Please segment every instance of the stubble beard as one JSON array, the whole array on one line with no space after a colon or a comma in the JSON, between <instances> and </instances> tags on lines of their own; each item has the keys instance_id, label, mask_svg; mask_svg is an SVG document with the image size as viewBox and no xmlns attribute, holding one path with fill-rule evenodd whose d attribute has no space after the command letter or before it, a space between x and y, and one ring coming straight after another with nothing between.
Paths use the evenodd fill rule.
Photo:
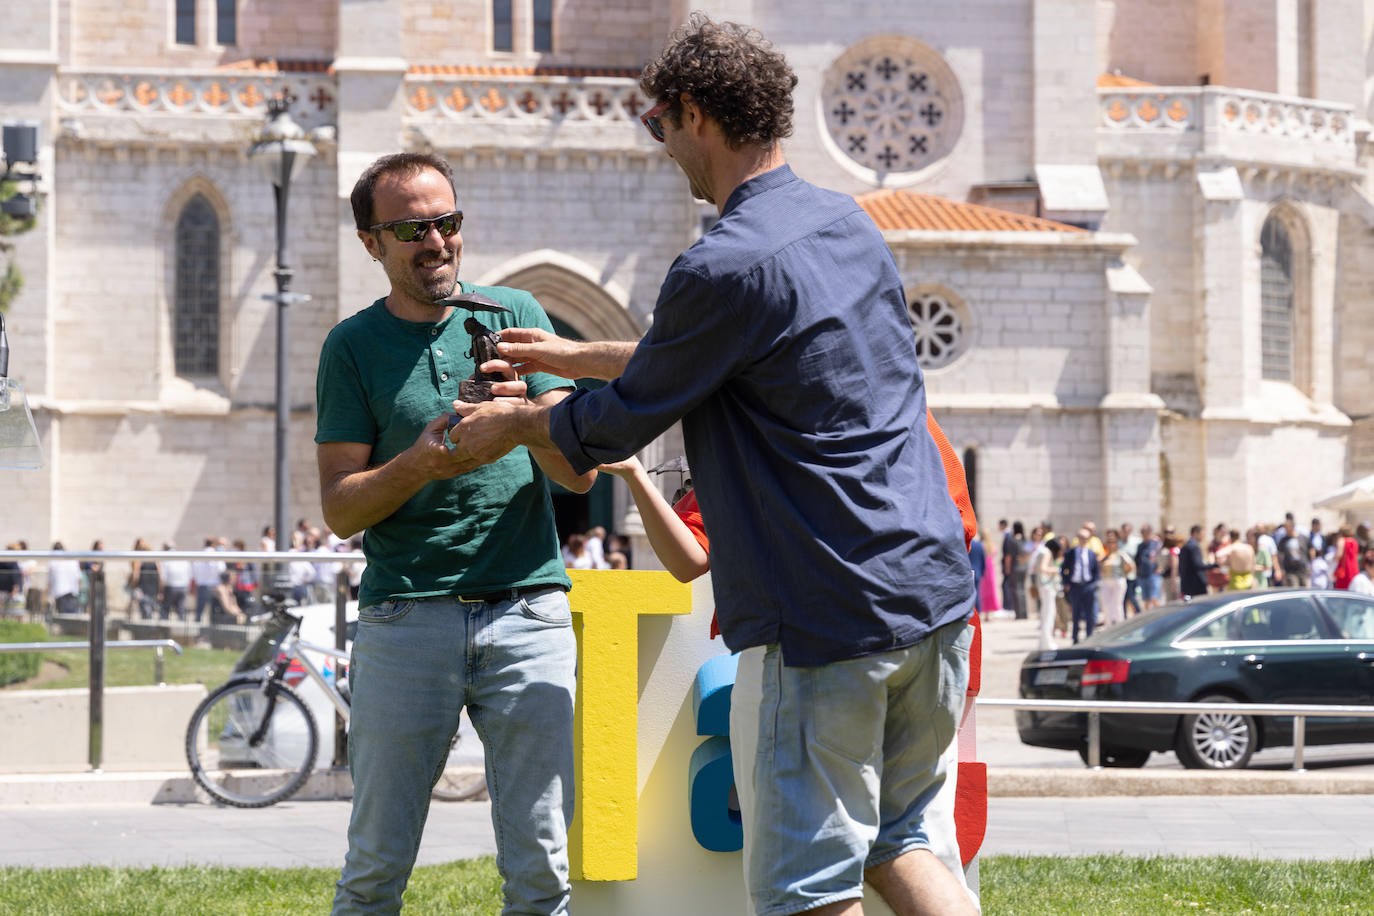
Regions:
<instances>
[{"instance_id":1,"label":"stubble beard","mask_svg":"<svg viewBox=\"0 0 1374 916\"><path fill-rule=\"evenodd\" d=\"M457 286L460 258L457 251L445 248L443 253L453 270L451 275L435 275L424 279L419 266L420 262L434 255L429 252L423 252L413 257L405 273L398 277L392 277L392 286L418 302L436 304L452 295ZM379 253L384 261L387 254L384 242L378 237Z\"/></svg>"}]
</instances>

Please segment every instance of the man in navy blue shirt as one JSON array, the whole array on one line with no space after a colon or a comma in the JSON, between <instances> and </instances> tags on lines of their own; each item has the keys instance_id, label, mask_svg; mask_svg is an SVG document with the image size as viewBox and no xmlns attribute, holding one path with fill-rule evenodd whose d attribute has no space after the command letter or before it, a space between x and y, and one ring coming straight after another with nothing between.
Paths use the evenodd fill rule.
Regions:
<instances>
[{"instance_id":1,"label":"man in navy blue shirt","mask_svg":"<svg viewBox=\"0 0 1374 916\"><path fill-rule=\"evenodd\" d=\"M717 205L721 219L668 270L648 332L639 343L576 343L539 331L502 330L501 354L523 374L559 365L576 376L615 379L601 390L578 392L552 410L511 403L454 406L465 418L451 434L459 456L477 465L522 444L556 445L575 468L588 469L632 455L679 419L712 549L712 576L722 636L741 657L732 699L730 739L745 831L745 874L754 913L858 913L865 880L899 913L974 913L962 882L931 853L942 827L924 813L946 779L947 750L960 719L967 682L974 591L958 511L950 498L939 452L927 429L925 395L900 277L881 233L853 200L797 179L783 159L779 141L791 132L793 72L757 31L695 15L642 74L641 87L656 103L641 119L685 173L694 195Z\"/></svg>"}]
</instances>

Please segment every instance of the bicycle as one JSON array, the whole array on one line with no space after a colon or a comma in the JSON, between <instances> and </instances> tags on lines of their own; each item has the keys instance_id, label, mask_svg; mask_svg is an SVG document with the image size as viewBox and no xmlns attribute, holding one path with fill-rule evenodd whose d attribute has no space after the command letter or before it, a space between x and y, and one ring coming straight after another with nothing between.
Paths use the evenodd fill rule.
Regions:
<instances>
[{"instance_id":1,"label":"bicycle","mask_svg":"<svg viewBox=\"0 0 1374 916\"><path fill-rule=\"evenodd\" d=\"M303 619L278 606L253 620L264 623L261 632L238 660L228 681L213 691L197 706L188 725L185 748L193 779L207 793L224 804L244 808L266 807L289 798L303 786L314 767L319 741L315 716L292 686L293 663L322 690L346 724L349 719L351 694L347 682L347 653L303 640L298 633ZM446 763L431 792L434 799L456 802L474 797L486 789L485 773L457 764L462 737L461 730L454 735ZM302 650L321 653L337 662L333 683Z\"/></svg>"}]
</instances>

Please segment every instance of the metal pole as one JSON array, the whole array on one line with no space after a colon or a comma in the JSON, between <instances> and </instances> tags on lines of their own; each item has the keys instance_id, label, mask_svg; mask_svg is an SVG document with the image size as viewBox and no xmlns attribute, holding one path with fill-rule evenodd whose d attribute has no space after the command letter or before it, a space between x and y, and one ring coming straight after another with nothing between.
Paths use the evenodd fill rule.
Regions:
<instances>
[{"instance_id":1,"label":"metal pole","mask_svg":"<svg viewBox=\"0 0 1374 916\"><path fill-rule=\"evenodd\" d=\"M155 647L154 672L154 683L158 686L166 686L164 674L164 656L162 646Z\"/></svg>"},{"instance_id":2,"label":"metal pole","mask_svg":"<svg viewBox=\"0 0 1374 916\"><path fill-rule=\"evenodd\" d=\"M274 274L277 288L276 307L276 335L277 339L276 374L274 517L277 551L284 552L290 548L290 536L287 521L289 514L289 429L290 415L288 373L289 338L287 316L287 296L292 274L286 263L287 223L287 210L291 162L295 154L282 153L279 179L274 185L276 216L276 264Z\"/></svg>"},{"instance_id":3,"label":"metal pole","mask_svg":"<svg viewBox=\"0 0 1374 916\"><path fill-rule=\"evenodd\" d=\"M349 596L346 563L336 576L335 603L335 648L343 652L346 647L346 603ZM335 715L335 734L333 766L337 768L347 767L347 724L341 714L336 710ZM335 687L337 688L344 672L344 664L342 660L335 660Z\"/></svg>"},{"instance_id":4,"label":"metal pole","mask_svg":"<svg viewBox=\"0 0 1374 916\"><path fill-rule=\"evenodd\" d=\"M1305 724L1306 716L1297 714L1294 718L1294 761L1291 769L1296 772L1305 772L1304 760L1305 738Z\"/></svg>"},{"instance_id":5,"label":"metal pole","mask_svg":"<svg viewBox=\"0 0 1374 916\"><path fill-rule=\"evenodd\" d=\"M88 758L92 771L101 772L103 746L103 699L105 644L105 607L97 606L92 608L89 624L90 628L89 669L89 689L88 706L89 714L88 737Z\"/></svg>"},{"instance_id":6,"label":"metal pole","mask_svg":"<svg viewBox=\"0 0 1374 916\"><path fill-rule=\"evenodd\" d=\"M1100 719L1100 715L1096 710L1088 712L1088 757L1087 764L1092 770L1101 769Z\"/></svg>"}]
</instances>

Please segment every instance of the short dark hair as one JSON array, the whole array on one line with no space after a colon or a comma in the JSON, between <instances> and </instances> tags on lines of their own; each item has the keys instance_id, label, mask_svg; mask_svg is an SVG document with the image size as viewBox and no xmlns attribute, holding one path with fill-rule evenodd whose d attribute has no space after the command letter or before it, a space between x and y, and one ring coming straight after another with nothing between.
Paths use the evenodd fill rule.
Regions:
<instances>
[{"instance_id":1,"label":"short dark hair","mask_svg":"<svg viewBox=\"0 0 1374 916\"><path fill-rule=\"evenodd\" d=\"M793 92L798 80L783 56L758 30L731 22L716 23L699 11L670 36L669 43L655 60L646 65L640 79L641 90L651 99L673 103L665 114L679 124L681 96L685 94L718 123L732 150L748 145L769 146L792 134Z\"/></svg>"},{"instance_id":2,"label":"short dark hair","mask_svg":"<svg viewBox=\"0 0 1374 916\"><path fill-rule=\"evenodd\" d=\"M456 204L457 196L452 167L442 156L423 152L404 152L384 156L376 160L364 171L355 184L350 197L356 228L360 231L367 231L374 223L374 206L375 186L382 177L391 174L415 175L426 168L434 169L446 179L453 191Z\"/></svg>"},{"instance_id":3,"label":"short dark hair","mask_svg":"<svg viewBox=\"0 0 1374 916\"><path fill-rule=\"evenodd\" d=\"M1201 534L1203 530L1203 526L1199 524L1196 524L1190 527L1190 535L1195 536Z\"/></svg>"}]
</instances>

